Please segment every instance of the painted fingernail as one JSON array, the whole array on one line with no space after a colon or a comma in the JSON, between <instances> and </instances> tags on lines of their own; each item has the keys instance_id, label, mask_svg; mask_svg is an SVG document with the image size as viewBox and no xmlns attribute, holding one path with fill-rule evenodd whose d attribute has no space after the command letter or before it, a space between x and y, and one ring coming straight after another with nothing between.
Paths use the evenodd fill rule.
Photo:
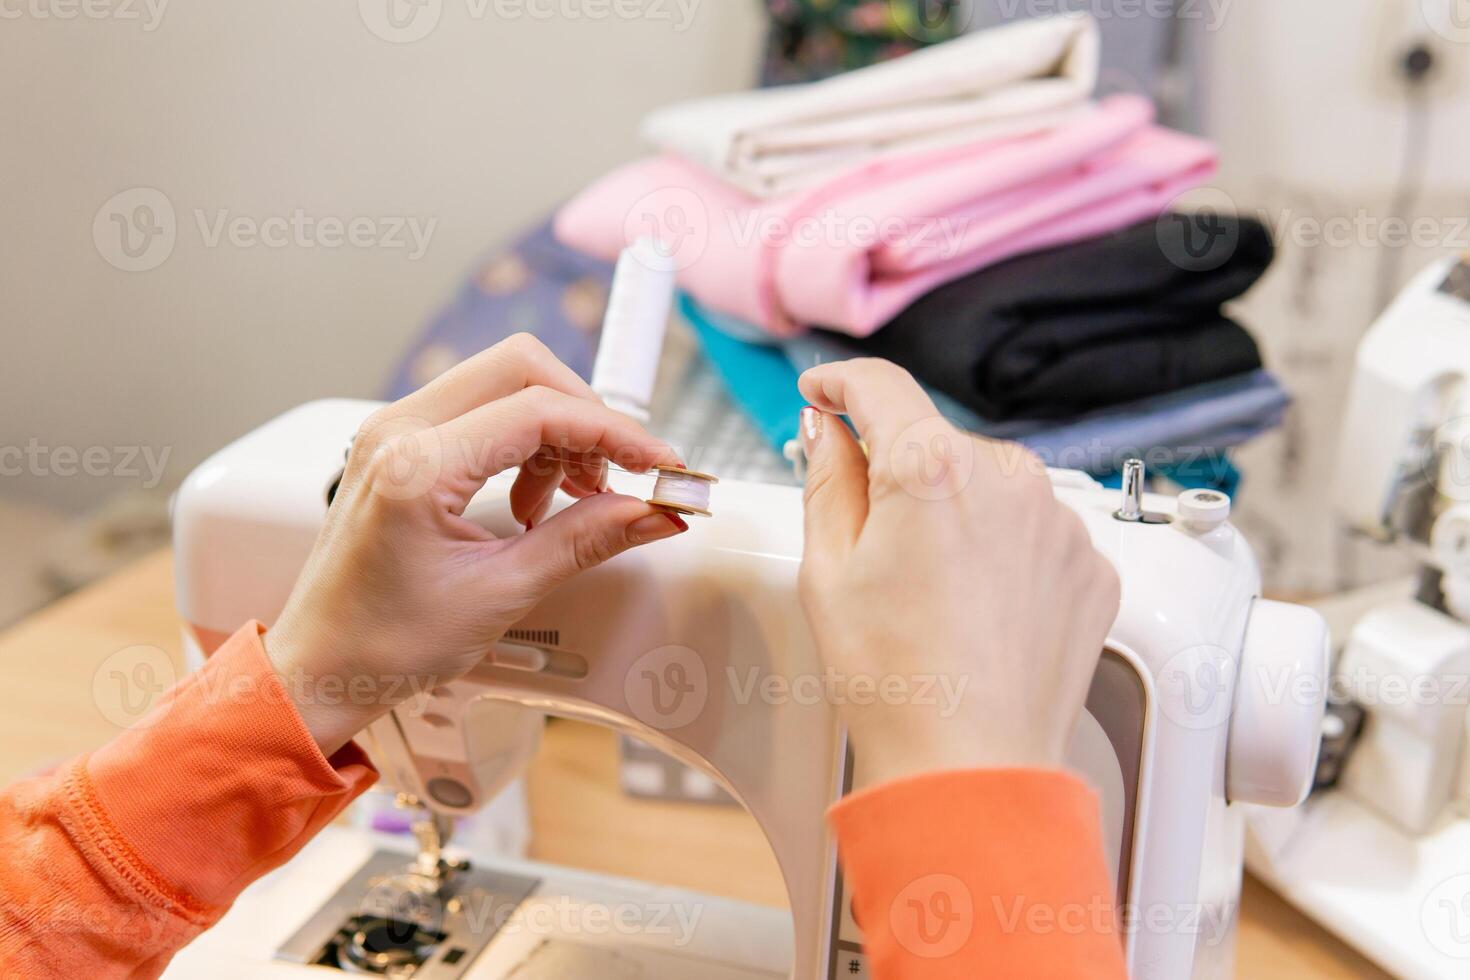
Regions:
<instances>
[{"instance_id":1,"label":"painted fingernail","mask_svg":"<svg viewBox=\"0 0 1470 980\"><path fill-rule=\"evenodd\" d=\"M817 443L822 433L824 418L821 412L812 406L806 406L801 411L800 415L802 432L806 448L810 449Z\"/></svg>"},{"instance_id":2,"label":"painted fingernail","mask_svg":"<svg viewBox=\"0 0 1470 980\"><path fill-rule=\"evenodd\" d=\"M688 525L678 515L664 512L643 517L629 525L627 532L629 539L636 544L643 544L671 537L688 530Z\"/></svg>"}]
</instances>

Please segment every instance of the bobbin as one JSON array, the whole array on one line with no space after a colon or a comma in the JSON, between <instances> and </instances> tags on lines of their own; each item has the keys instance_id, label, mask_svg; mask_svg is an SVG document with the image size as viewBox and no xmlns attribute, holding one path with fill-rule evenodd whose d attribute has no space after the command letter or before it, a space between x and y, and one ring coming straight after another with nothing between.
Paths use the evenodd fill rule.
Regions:
<instances>
[{"instance_id":1,"label":"bobbin","mask_svg":"<svg viewBox=\"0 0 1470 980\"><path fill-rule=\"evenodd\" d=\"M719 482L717 477L685 468L662 464L655 467L659 474L652 497L645 502L652 505L686 515L713 516L707 507L709 487ZM686 490L694 490L693 496L682 491Z\"/></svg>"}]
</instances>

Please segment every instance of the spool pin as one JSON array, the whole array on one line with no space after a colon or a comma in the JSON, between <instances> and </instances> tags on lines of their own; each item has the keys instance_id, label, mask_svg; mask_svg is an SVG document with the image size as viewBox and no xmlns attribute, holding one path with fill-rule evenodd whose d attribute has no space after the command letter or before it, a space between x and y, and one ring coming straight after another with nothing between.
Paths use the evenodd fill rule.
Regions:
<instances>
[{"instance_id":1,"label":"spool pin","mask_svg":"<svg viewBox=\"0 0 1470 980\"><path fill-rule=\"evenodd\" d=\"M651 498L645 501L651 505L687 515L713 516L708 508L710 498L710 487L719 481L715 476L674 466L660 465L656 467L659 475Z\"/></svg>"}]
</instances>

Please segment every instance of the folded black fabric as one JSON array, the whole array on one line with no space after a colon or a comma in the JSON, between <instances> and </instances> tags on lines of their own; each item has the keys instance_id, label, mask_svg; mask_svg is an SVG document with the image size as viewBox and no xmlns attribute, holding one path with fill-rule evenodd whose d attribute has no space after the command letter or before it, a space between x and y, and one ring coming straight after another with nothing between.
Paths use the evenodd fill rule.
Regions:
<instances>
[{"instance_id":1,"label":"folded black fabric","mask_svg":"<svg viewBox=\"0 0 1470 980\"><path fill-rule=\"evenodd\" d=\"M892 360L988 419L1056 419L1247 372L1261 367L1260 352L1250 334L1220 312L1222 304L1245 293L1268 268L1275 252L1268 230L1258 221L1220 216L1167 215L1102 237L1013 259L942 286L916 302L874 335L854 342L863 352Z\"/></svg>"}]
</instances>

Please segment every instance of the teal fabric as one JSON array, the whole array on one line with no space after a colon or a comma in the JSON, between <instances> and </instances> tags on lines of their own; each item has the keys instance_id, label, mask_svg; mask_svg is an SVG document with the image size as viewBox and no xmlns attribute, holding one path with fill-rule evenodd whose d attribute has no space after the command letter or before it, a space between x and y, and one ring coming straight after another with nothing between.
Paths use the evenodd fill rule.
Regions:
<instances>
[{"instance_id":1,"label":"teal fabric","mask_svg":"<svg viewBox=\"0 0 1470 980\"><path fill-rule=\"evenodd\" d=\"M962 429L997 438L1012 439L1034 450L1050 465L1085 470L1104 480L1117 480L1122 458L1138 455L1149 463L1151 471L1184 488L1211 488L1234 494L1241 479L1226 450L1278 425L1290 398L1265 371L1065 421L991 423L941 393L927 389L940 412ZM738 407L777 453L798 433L800 412L805 403L796 386L801 369L851 355L845 350L803 337L784 345L742 339L754 335L742 324L705 309L686 293L678 294L676 311L690 328Z\"/></svg>"}]
</instances>

